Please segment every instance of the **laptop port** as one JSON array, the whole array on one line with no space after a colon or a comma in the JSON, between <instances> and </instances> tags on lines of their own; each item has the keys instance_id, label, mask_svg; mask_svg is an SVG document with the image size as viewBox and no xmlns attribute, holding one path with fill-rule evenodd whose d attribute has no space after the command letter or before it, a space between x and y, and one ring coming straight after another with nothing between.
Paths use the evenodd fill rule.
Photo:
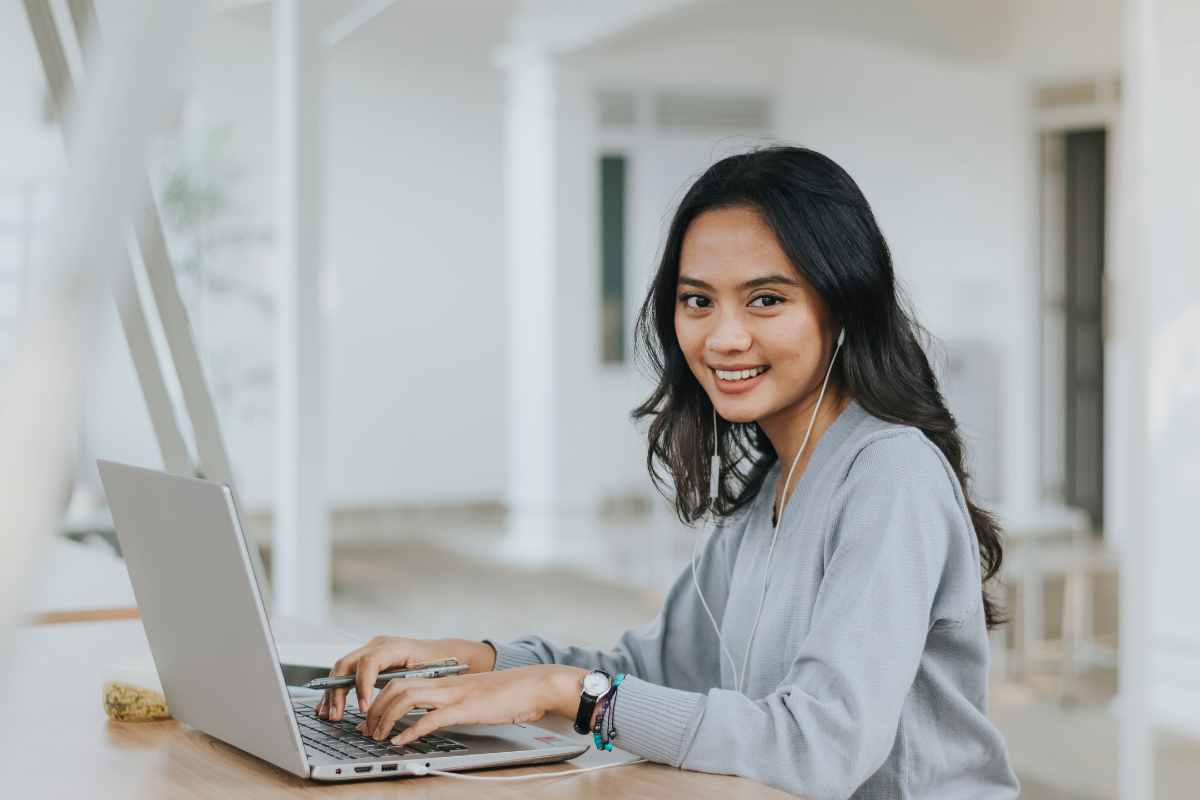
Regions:
<instances>
[{"instance_id":1,"label":"laptop port","mask_svg":"<svg viewBox=\"0 0 1200 800\"><path fill-rule=\"evenodd\" d=\"M398 771L398 764L385 764L381 766L381 772L394 772Z\"/></svg>"},{"instance_id":2,"label":"laptop port","mask_svg":"<svg viewBox=\"0 0 1200 800\"><path fill-rule=\"evenodd\" d=\"M368 773L372 771L373 767L372 765L368 765L364 766L356 766L354 769L356 773Z\"/></svg>"}]
</instances>

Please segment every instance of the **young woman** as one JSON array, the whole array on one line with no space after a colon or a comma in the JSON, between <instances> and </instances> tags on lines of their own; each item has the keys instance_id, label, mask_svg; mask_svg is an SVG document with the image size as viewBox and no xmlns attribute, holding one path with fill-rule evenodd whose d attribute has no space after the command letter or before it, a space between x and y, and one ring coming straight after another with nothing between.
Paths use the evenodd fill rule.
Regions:
<instances>
[{"instance_id":1,"label":"young woman","mask_svg":"<svg viewBox=\"0 0 1200 800\"><path fill-rule=\"evenodd\" d=\"M1018 790L1002 736L988 721L988 626L1000 621L985 588L1002 563L1000 533L994 519L972 502L956 423L944 405L913 322L899 301L888 248L860 189L838 165L809 149L780 147L727 158L710 168L688 191L673 219L658 271L638 322L639 339L659 380L653 395L633 416L650 419L648 464L657 482L670 483L681 519L716 518L714 533L670 591L659 616L646 630L626 633L611 652L553 645L535 636L506 644L380 637L336 663L334 675L357 674L359 704L369 712L361 729L381 739L412 708L433 709L392 741L402 744L449 724L529 722L552 712L594 727L603 708L599 733L631 753L676 767L741 775L807 798L1016 797ZM393 681L372 700L375 675L383 669L451 656L470 664L474 674L430 681ZM345 689L323 698L318 714L340 720Z\"/></svg>"}]
</instances>

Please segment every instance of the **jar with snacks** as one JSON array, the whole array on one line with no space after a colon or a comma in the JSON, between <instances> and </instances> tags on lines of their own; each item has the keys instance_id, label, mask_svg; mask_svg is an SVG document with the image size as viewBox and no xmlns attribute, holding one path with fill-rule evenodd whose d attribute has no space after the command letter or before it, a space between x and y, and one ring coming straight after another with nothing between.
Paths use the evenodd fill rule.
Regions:
<instances>
[{"instance_id":1,"label":"jar with snacks","mask_svg":"<svg viewBox=\"0 0 1200 800\"><path fill-rule=\"evenodd\" d=\"M170 714L152 656L143 655L106 662L103 669L103 700L104 710L110 718L120 721L150 721L168 719Z\"/></svg>"}]
</instances>

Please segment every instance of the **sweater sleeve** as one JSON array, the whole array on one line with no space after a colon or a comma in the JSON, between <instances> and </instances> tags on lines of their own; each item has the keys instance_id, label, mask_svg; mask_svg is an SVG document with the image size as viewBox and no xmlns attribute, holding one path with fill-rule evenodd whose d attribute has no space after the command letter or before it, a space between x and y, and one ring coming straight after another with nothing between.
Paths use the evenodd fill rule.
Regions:
<instances>
[{"instance_id":1,"label":"sweater sleeve","mask_svg":"<svg viewBox=\"0 0 1200 800\"><path fill-rule=\"evenodd\" d=\"M848 797L883 764L896 741L900 715L917 670L931 625L931 612L953 539L973 541L951 475L925 438L909 432L868 443L854 460L834 504L825 551L825 567L808 633L783 680L773 693L756 702L741 693L717 688L698 696L634 680L622 686L614 707L618 746L639 755L687 769L743 776L812 800Z\"/></svg>"}]
</instances>

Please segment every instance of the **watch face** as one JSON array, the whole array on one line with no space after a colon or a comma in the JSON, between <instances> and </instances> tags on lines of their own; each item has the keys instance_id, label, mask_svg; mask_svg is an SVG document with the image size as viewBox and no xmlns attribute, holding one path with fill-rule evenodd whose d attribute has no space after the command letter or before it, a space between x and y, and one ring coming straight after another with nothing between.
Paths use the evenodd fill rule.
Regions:
<instances>
[{"instance_id":1,"label":"watch face","mask_svg":"<svg viewBox=\"0 0 1200 800\"><path fill-rule=\"evenodd\" d=\"M583 678L583 690L588 694L594 696L598 696L607 691L610 687L610 680L603 675L594 672L590 672Z\"/></svg>"}]
</instances>

